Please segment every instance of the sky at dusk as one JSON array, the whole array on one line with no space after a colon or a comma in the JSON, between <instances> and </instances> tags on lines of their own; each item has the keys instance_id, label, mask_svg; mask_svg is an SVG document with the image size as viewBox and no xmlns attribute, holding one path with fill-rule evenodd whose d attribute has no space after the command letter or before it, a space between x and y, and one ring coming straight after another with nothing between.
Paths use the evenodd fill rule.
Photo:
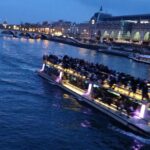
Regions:
<instances>
[{"instance_id":1,"label":"sky at dusk","mask_svg":"<svg viewBox=\"0 0 150 150\"><path fill-rule=\"evenodd\" d=\"M80 22L88 21L92 16L94 13L98 11L101 5L103 5L103 11L115 15L120 15L141 14L145 14L145 13L149 14L150 12L150 0L0 0L0 22L4 21L5 20L10 23L31 22L35 23L44 21L45 20L50 21L48 22L55 21L61 19L69 21Z\"/></svg>"}]
</instances>

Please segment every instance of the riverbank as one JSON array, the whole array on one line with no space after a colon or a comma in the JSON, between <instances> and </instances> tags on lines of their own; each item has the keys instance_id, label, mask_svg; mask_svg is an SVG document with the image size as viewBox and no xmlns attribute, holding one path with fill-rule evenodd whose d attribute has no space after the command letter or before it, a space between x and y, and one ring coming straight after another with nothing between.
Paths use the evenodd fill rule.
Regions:
<instances>
[{"instance_id":1,"label":"riverbank","mask_svg":"<svg viewBox=\"0 0 150 150\"><path fill-rule=\"evenodd\" d=\"M81 41L81 39L77 39L72 37L60 36L53 36L40 33L32 33L28 32L24 33L15 31L15 34L13 31L9 30L5 30L0 33L7 35L10 35L16 38L22 37L34 39L38 39L39 38L43 40L47 40L51 41L65 44L70 45L77 47L84 48L92 50L96 50L97 52L101 52L106 54L120 56L130 58L132 55L137 53L142 54L150 55L150 47L148 46L142 46L134 44L124 43L108 42L104 41L104 43L97 43L92 41L91 43L90 40Z\"/></svg>"}]
</instances>

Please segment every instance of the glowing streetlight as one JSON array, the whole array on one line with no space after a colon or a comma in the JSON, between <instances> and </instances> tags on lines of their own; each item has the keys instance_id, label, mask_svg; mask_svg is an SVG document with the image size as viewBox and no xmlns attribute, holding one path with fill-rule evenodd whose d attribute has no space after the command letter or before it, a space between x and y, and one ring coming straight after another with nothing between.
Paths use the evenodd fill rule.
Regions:
<instances>
[{"instance_id":1,"label":"glowing streetlight","mask_svg":"<svg viewBox=\"0 0 150 150\"><path fill-rule=\"evenodd\" d=\"M95 24L95 20L93 18L91 22L92 24L93 26Z\"/></svg>"}]
</instances>

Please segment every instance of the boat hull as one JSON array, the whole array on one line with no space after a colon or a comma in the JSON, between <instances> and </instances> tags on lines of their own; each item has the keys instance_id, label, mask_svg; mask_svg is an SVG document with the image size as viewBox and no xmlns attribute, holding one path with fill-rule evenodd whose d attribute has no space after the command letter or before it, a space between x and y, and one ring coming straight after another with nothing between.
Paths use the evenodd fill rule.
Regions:
<instances>
[{"instance_id":1,"label":"boat hull","mask_svg":"<svg viewBox=\"0 0 150 150\"><path fill-rule=\"evenodd\" d=\"M109 50L105 49L107 50L99 49L99 53L100 52L107 54L118 56L127 57L131 54L130 52L126 52L115 50Z\"/></svg>"},{"instance_id":2,"label":"boat hull","mask_svg":"<svg viewBox=\"0 0 150 150\"><path fill-rule=\"evenodd\" d=\"M128 57L131 59L137 62L141 63L150 64L150 62L143 61L138 59L134 57Z\"/></svg>"},{"instance_id":3,"label":"boat hull","mask_svg":"<svg viewBox=\"0 0 150 150\"><path fill-rule=\"evenodd\" d=\"M115 112L109 108L105 107L102 105L100 105L93 100L90 100L87 98L78 94L62 85L63 84L60 84L56 82L51 79L50 78L46 73L38 71L39 72L37 72L39 76L58 86L66 91L70 93L77 98L80 102L84 102L85 104L89 104L88 105L93 107L94 108L95 108L100 111L106 115L110 117L116 121L129 129L130 129L135 132L147 138L150 138L150 132L141 128L132 122L127 116L123 116L121 113Z\"/></svg>"}]
</instances>

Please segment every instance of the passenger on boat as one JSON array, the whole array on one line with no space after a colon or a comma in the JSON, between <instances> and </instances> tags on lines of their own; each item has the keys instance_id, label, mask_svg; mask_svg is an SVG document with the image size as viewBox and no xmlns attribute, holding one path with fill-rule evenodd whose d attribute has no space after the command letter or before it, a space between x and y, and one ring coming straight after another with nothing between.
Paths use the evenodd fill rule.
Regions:
<instances>
[{"instance_id":1,"label":"passenger on boat","mask_svg":"<svg viewBox=\"0 0 150 150\"><path fill-rule=\"evenodd\" d=\"M148 92L148 87L146 83L145 83L142 88L142 101L144 98L149 99Z\"/></svg>"},{"instance_id":2,"label":"passenger on boat","mask_svg":"<svg viewBox=\"0 0 150 150\"><path fill-rule=\"evenodd\" d=\"M99 81L100 80L102 85L105 82L103 81L108 81L110 88L113 88L114 83L115 84L119 86L130 87L131 91L131 92L136 93L137 89L143 90L142 91L142 97L148 99L148 90L147 83L143 81L145 80L137 79L135 78L130 75L123 73L117 72L108 68L108 67L101 64L98 64L90 63L81 59L75 58L70 57L66 55L62 58L60 58L57 56L50 54L52 55L46 56L48 55L44 55L43 58L44 62L46 60L51 62L55 64L60 64L65 68L71 69L77 72L81 75L83 75L90 79L93 82Z\"/></svg>"}]
</instances>

